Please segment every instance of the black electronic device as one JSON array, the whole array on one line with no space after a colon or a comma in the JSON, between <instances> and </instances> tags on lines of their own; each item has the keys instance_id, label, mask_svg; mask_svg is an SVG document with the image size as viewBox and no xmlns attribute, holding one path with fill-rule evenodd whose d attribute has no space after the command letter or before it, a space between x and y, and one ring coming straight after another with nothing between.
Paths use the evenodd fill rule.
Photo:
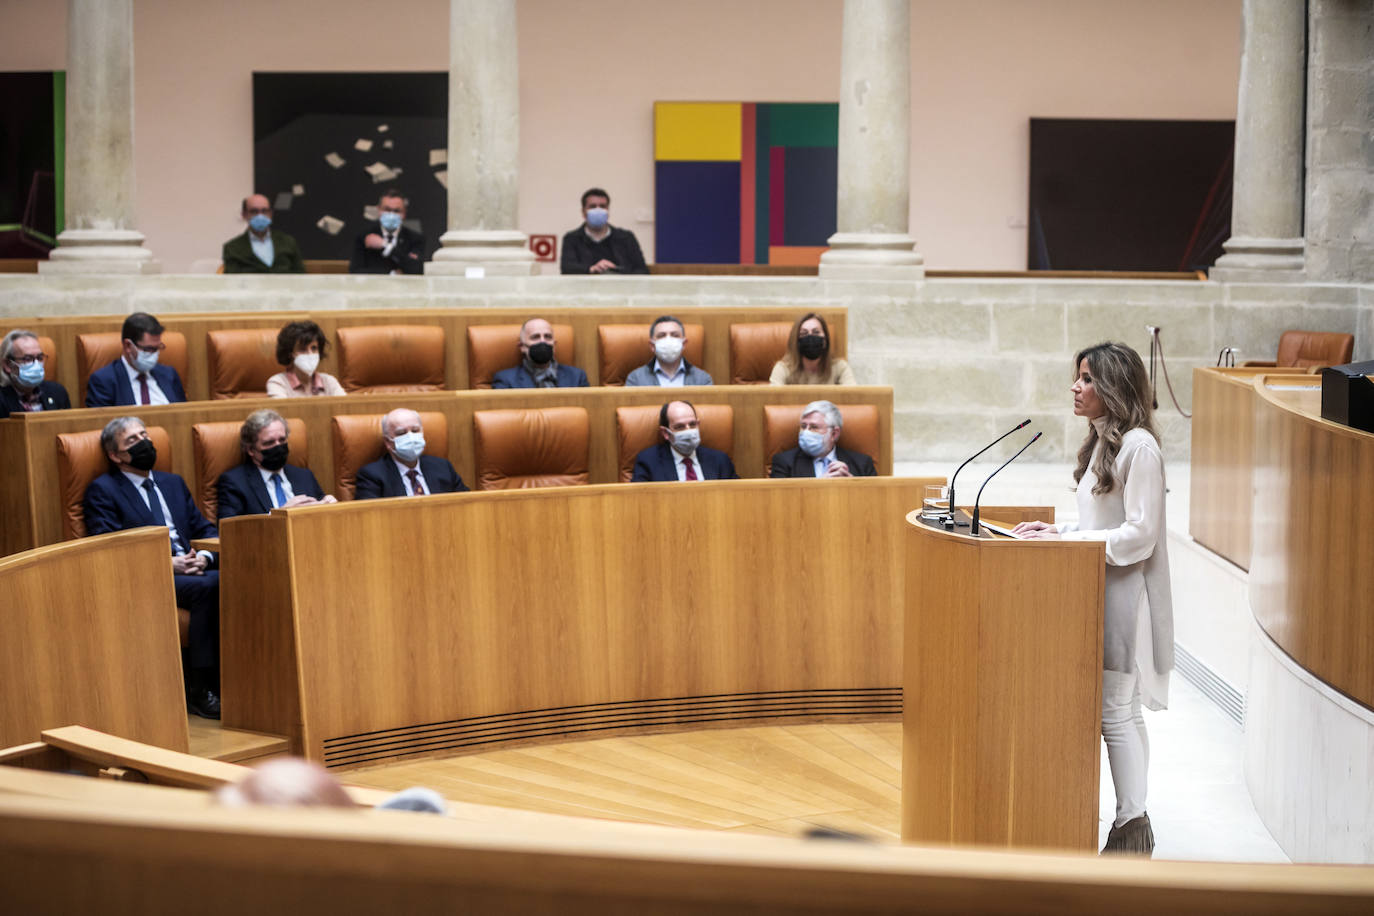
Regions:
<instances>
[{"instance_id":1,"label":"black electronic device","mask_svg":"<svg viewBox=\"0 0 1374 916\"><path fill-rule=\"evenodd\" d=\"M1374 377L1374 360L1322 369L1321 402L1321 418L1369 432L1374 432Z\"/></svg>"}]
</instances>

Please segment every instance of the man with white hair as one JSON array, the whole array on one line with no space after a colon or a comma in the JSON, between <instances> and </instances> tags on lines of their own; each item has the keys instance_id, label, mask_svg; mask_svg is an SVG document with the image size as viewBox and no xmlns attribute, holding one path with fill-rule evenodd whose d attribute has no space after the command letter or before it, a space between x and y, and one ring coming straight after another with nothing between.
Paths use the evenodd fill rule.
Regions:
<instances>
[{"instance_id":1,"label":"man with white hair","mask_svg":"<svg viewBox=\"0 0 1374 916\"><path fill-rule=\"evenodd\" d=\"M386 455L358 470L355 499L409 496L424 496L438 493L465 492L469 490L451 463L445 459L424 454L426 444L420 415L414 410L399 408L385 415L380 423Z\"/></svg>"},{"instance_id":2,"label":"man with white hair","mask_svg":"<svg viewBox=\"0 0 1374 916\"><path fill-rule=\"evenodd\" d=\"M8 332L0 343L0 420L12 413L47 411L71 408L68 392L62 385L45 377L45 365L48 355L44 354L36 333L28 330L18 329Z\"/></svg>"},{"instance_id":3,"label":"man with white hair","mask_svg":"<svg viewBox=\"0 0 1374 916\"><path fill-rule=\"evenodd\" d=\"M772 459L770 478L878 476L871 456L838 447L843 421L839 408L827 399L809 403L802 409L798 447L781 452Z\"/></svg>"}]
</instances>

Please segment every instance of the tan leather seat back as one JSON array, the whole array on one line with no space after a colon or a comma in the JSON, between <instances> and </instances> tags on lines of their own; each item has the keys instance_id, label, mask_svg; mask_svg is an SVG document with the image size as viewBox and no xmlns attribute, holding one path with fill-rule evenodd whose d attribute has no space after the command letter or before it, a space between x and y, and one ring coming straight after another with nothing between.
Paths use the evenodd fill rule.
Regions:
<instances>
[{"instance_id":1,"label":"tan leather seat back","mask_svg":"<svg viewBox=\"0 0 1374 916\"><path fill-rule=\"evenodd\" d=\"M355 493L357 472L362 467L380 458L385 452L380 424L384 414L337 415L332 418L332 432L335 474L333 495L339 500L353 500ZM425 454L447 459L449 455L449 440L446 416L440 412L420 411L419 415L423 426L426 443Z\"/></svg>"},{"instance_id":2,"label":"tan leather seat back","mask_svg":"<svg viewBox=\"0 0 1374 916\"><path fill-rule=\"evenodd\" d=\"M876 406L869 404L841 405L839 407L843 422L839 447L867 455L877 463L880 449L879 411ZM779 453L798 445L801 411L805 405L764 405L764 476L768 475L773 458Z\"/></svg>"},{"instance_id":3,"label":"tan leather seat back","mask_svg":"<svg viewBox=\"0 0 1374 916\"><path fill-rule=\"evenodd\" d=\"M340 383L347 393L400 393L441 390L445 388L445 335L442 327L422 325L388 325L340 328L337 332Z\"/></svg>"},{"instance_id":4,"label":"tan leather seat back","mask_svg":"<svg viewBox=\"0 0 1374 916\"><path fill-rule=\"evenodd\" d=\"M224 472L244 461L240 437L241 421L227 421L192 425L192 439L195 479L191 484L194 497L204 516L212 522L217 522L218 479ZM304 421L298 418L286 418L290 450L289 463L300 466L308 466L308 438Z\"/></svg>"},{"instance_id":5,"label":"tan leather seat back","mask_svg":"<svg viewBox=\"0 0 1374 916\"><path fill-rule=\"evenodd\" d=\"M276 343L279 330L272 328L257 329L215 330L207 332L206 341L210 395L212 399L247 398L266 397L266 383L269 378L284 369L276 360Z\"/></svg>"},{"instance_id":6,"label":"tan leather seat back","mask_svg":"<svg viewBox=\"0 0 1374 916\"><path fill-rule=\"evenodd\" d=\"M44 364L46 381L60 381L57 372L58 365L57 358L57 351L55 341L50 337L39 335L38 340L39 345L46 358ZM73 403L75 407L80 407L84 402Z\"/></svg>"},{"instance_id":7,"label":"tan leather seat back","mask_svg":"<svg viewBox=\"0 0 1374 916\"><path fill-rule=\"evenodd\" d=\"M1342 365L1350 362L1353 354L1353 334L1290 330L1281 334L1276 361L1277 367L1289 367L1306 368Z\"/></svg>"},{"instance_id":8,"label":"tan leather seat back","mask_svg":"<svg viewBox=\"0 0 1374 916\"><path fill-rule=\"evenodd\" d=\"M604 386L623 386L628 376L634 369L647 364L652 357L652 352L649 346L649 325L629 324L610 324L598 326L600 361L600 384ZM704 327L700 324L688 324L683 326L687 340L683 353L690 364L700 367L703 359Z\"/></svg>"},{"instance_id":9,"label":"tan leather seat back","mask_svg":"<svg viewBox=\"0 0 1374 916\"><path fill-rule=\"evenodd\" d=\"M616 408L619 478L620 482L629 482L632 476L635 459L639 452L660 442L659 417L661 407L645 406L631 406ZM733 409L730 405L694 404L700 426L702 445L725 453L733 459L734 426Z\"/></svg>"},{"instance_id":10,"label":"tan leather seat back","mask_svg":"<svg viewBox=\"0 0 1374 916\"><path fill-rule=\"evenodd\" d=\"M774 365L786 352L788 339L792 326L791 322L736 323L730 326L730 363L732 384L767 384Z\"/></svg>"},{"instance_id":11,"label":"tan leather seat back","mask_svg":"<svg viewBox=\"0 0 1374 916\"><path fill-rule=\"evenodd\" d=\"M74 406L85 405L87 381L91 373L111 363L122 355L122 342L119 331L78 334L76 338L79 397ZM159 364L169 366L175 370L185 388L188 371L187 345L185 336L180 332L167 330L162 334L162 342L165 348L159 358Z\"/></svg>"},{"instance_id":12,"label":"tan leather seat back","mask_svg":"<svg viewBox=\"0 0 1374 916\"><path fill-rule=\"evenodd\" d=\"M85 537L84 500L86 490L92 481L109 470L110 466L100 444L100 429L85 432L60 434L56 437L56 446L59 480L59 491L62 502L63 540ZM172 472L172 453L169 434L163 427L148 427L148 433L157 451L156 471Z\"/></svg>"},{"instance_id":13,"label":"tan leather seat back","mask_svg":"<svg viewBox=\"0 0 1374 916\"><path fill-rule=\"evenodd\" d=\"M474 415L476 465L479 490L530 488L587 484L589 480L589 420L587 410L581 407L559 407L555 408L476 411Z\"/></svg>"},{"instance_id":14,"label":"tan leather seat back","mask_svg":"<svg viewBox=\"0 0 1374 916\"><path fill-rule=\"evenodd\" d=\"M469 387L473 389L490 389L495 373L520 364L519 337L521 324L509 325L469 325L467 331L469 378ZM553 324L556 346L556 359L563 364L574 365L574 331L570 324Z\"/></svg>"}]
</instances>

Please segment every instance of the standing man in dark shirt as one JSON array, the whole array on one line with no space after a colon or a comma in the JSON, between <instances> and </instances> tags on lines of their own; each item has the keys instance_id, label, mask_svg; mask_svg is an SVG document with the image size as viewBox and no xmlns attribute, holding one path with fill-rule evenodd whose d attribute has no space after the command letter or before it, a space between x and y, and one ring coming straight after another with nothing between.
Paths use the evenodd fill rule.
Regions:
<instances>
[{"instance_id":1,"label":"standing man in dark shirt","mask_svg":"<svg viewBox=\"0 0 1374 916\"><path fill-rule=\"evenodd\" d=\"M422 274L425 251L425 240L421 234L401 224L406 216L407 202L399 190L392 188L383 193L378 205L379 221L370 224L357 236L349 267L349 273L384 274Z\"/></svg>"},{"instance_id":2,"label":"standing man in dark shirt","mask_svg":"<svg viewBox=\"0 0 1374 916\"><path fill-rule=\"evenodd\" d=\"M649 272L639 244L633 232L609 225L609 195L602 188L591 188L582 195L583 225L565 234L562 244L561 274L601 274L606 273L645 274Z\"/></svg>"}]
</instances>

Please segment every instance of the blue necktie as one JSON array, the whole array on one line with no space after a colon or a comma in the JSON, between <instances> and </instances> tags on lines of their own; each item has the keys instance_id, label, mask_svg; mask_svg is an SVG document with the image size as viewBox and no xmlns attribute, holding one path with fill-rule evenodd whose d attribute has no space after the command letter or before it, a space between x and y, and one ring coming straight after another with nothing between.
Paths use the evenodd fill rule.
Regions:
<instances>
[{"instance_id":1,"label":"blue necktie","mask_svg":"<svg viewBox=\"0 0 1374 916\"><path fill-rule=\"evenodd\" d=\"M179 553L179 543L174 532L168 525L167 520L162 511L160 501L151 476L141 484L148 496L149 509L155 523L168 528L171 547L174 553Z\"/></svg>"},{"instance_id":2,"label":"blue necktie","mask_svg":"<svg viewBox=\"0 0 1374 916\"><path fill-rule=\"evenodd\" d=\"M280 507L284 505L287 499L281 480L281 475L278 473L273 473L272 479L275 489L276 507Z\"/></svg>"}]
</instances>

